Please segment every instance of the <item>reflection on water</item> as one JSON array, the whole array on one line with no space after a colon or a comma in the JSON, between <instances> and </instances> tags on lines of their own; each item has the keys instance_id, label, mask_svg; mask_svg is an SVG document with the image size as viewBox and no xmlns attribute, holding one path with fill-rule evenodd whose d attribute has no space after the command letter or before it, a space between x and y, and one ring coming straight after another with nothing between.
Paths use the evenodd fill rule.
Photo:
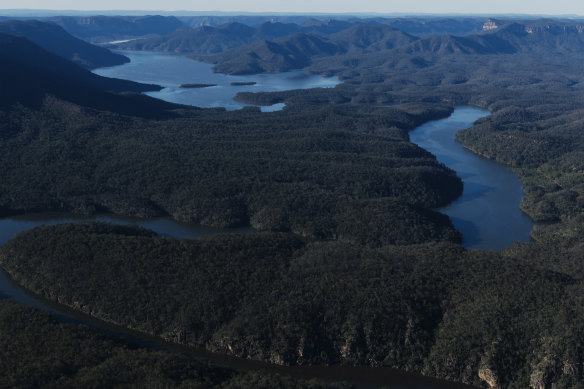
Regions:
<instances>
[{"instance_id":1,"label":"reflection on water","mask_svg":"<svg viewBox=\"0 0 584 389\"><path fill-rule=\"evenodd\" d=\"M463 233L463 245L470 249L481 249L500 250L511 245L515 242L529 242L533 222L518 208L524 193L518 177L502 165L480 157L467 150L454 140L455 132L470 127L474 121L488 114L490 112L471 107L458 107L449 118L427 123L410 132L410 140L435 155L439 161L455 171L464 182L464 190L461 197L439 211L448 215L457 229Z\"/></svg>"},{"instance_id":2,"label":"reflection on water","mask_svg":"<svg viewBox=\"0 0 584 389\"><path fill-rule=\"evenodd\" d=\"M326 78L316 75L311 75L301 71L295 71L276 74L265 74L242 76L235 76L213 73L212 65L196 61L186 57L162 53L148 52L118 51L129 58L132 62L118 66L96 69L94 73L108 77L120 78L145 83L156 84L165 87L160 91L146 93L150 96L170 102L207 108L218 107L224 107L228 110L239 109L248 105L232 100L238 92L267 92L322 87L329 88L341 83L337 77ZM183 84L211 84L216 86L204 88L179 88ZM282 109L285 104L277 104L262 108L263 113ZM232 85L232 83L253 83L253 85Z\"/></svg>"}]
</instances>

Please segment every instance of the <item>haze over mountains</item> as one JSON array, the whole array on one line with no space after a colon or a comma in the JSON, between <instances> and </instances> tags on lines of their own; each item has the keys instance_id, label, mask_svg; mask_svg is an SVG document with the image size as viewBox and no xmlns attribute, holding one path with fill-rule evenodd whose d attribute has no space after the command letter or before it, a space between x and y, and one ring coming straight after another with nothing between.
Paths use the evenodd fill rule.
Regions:
<instances>
[{"instance_id":1,"label":"haze over mountains","mask_svg":"<svg viewBox=\"0 0 584 389\"><path fill-rule=\"evenodd\" d=\"M176 17L156 16L101 16L80 17L57 17L47 19L60 25L66 30L73 35L92 42L105 42L116 40L130 39L150 35L161 35L170 33L183 25Z\"/></svg>"},{"instance_id":2,"label":"haze over mountains","mask_svg":"<svg viewBox=\"0 0 584 389\"><path fill-rule=\"evenodd\" d=\"M583 24L543 24L539 23L523 24L511 22L498 27L465 36L443 35L434 35L426 37L416 37L386 26L357 25L345 30L328 36L304 35L302 40L298 34L281 38L271 42L265 41L235 48L214 56L198 56L197 59L214 64L217 72L232 74L245 74L267 72L279 72L307 66L320 57L338 55L343 57L346 63L367 61L372 58L377 58L376 53L391 51L394 58L402 57L420 56L426 60L447 55L459 54L463 55L472 54L510 54L522 52L536 52L581 50L584 46ZM303 42L309 39L315 44L308 46Z\"/></svg>"}]
</instances>

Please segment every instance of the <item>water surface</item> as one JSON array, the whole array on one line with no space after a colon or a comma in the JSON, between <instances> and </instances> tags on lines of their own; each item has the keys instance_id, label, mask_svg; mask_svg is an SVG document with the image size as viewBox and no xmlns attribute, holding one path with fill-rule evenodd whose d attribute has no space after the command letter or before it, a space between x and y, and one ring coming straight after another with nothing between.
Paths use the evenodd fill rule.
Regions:
<instances>
[{"instance_id":1,"label":"water surface","mask_svg":"<svg viewBox=\"0 0 584 389\"><path fill-rule=\"evenodd\" d=\"M130 58L131 62L118 66L95 69L94 73L104 76L125 79L138 82L161 85L165 88L156 92L146 92L147 95L170 102L207 108L218 107L224 107L228 110L234 110L250 105L234 101L233 97L239 92L268 92L322 87L327 88L333 87L340 83L337 77L324 78L318 75L312 75L302 71L295 71L276 74L265 74L238 76L227 75L213 72L212 65L196 61L183 56L154 52L116 51ZM216 86L201 88L179 88L183 84L216 84ZM280 103L272 106L260 107L264 112L280 110L285 106ZM233 82L244 83L254 82L254 85L246 85L234 86Z\"/></svg>"},{"instance_id":2,"label":"water surface","mask_svg":"<svg viewBox=\"0 0 584 389\"><path fill-rule=\"evenodd\" d=\"M530 232L533 226L532 221L518 208L523 196L522 186L517 176L501 164L481 157L469 151L454 139L455 133L460 130L471 127L474 121L489 114L487 111L472 107L458 107L449 118L426 123L410 132L410 140L435 155L439 161L455 171L462 180L464 185L463 195L447 206L438 210L450 217L454 225L463 235L463 245L470 249L479 249L500 250L517 242L526 242L530 240Z\"/></svg>"}]
</instances>

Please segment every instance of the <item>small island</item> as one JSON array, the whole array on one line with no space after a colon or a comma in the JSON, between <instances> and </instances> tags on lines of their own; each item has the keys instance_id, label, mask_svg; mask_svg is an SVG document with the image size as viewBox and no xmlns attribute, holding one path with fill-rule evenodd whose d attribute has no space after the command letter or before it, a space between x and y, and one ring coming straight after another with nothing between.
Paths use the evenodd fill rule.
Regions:
<instances>
[{"instance_id":1,"label":"small island","mask_svg":"<svg viewBox=\"0 0 584 389\"><path fill-rule=\"evenodd\" d=\"M217 84L209 84L191 83L186 83L188 84L184 84L180 85L180 88L204 88L217 86Z\"/></svg>"},{"instance_id":2,"label":"small island","mask_svg":"<svg viewBox=\"0 0 584 389\"><path fill-rule=\"evenodd\" d=\"M255 85L258 83L254 81L250 81L252 82L233 82L232 81L231 86L248 86Z\"/></svg>"}]
</instances>

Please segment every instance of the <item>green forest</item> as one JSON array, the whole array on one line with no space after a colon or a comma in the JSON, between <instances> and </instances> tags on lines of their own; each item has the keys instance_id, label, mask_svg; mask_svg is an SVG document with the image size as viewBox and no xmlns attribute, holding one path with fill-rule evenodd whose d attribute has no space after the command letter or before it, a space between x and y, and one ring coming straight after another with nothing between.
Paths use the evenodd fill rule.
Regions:
<instances>
[{"instance_id":1,"label":"green forest","mask_svg":"<svg viewBox=\"0 0 584 389\"><path fill-rule=\"evenodd\" d=\"M52 68L31 63L39 51L20 41L0 36L0 47L20 48L0 51L0 86L8 92L0 101L0 212L3 216L44 211L67 211L82 214L112 213L144 217L166 215L180 221L218 227L252 226L253 234L223 234L190 240L165 238L139 227L86 223L41 227L21 233L0 248L0 266L20 285L46 299L110 323L176 343L233 356L288 366L339 366L393 368L480 387L523 388L580 388L584 386L584 137L581 130L584 123L584 35L574 22L522 21L459 37L447 35L408 37L392 29L362 28L319 38L336 50L318 51L297 35L261 46L263 51L254 52L257 43L226 50L212 60L234 72L274 55L265 49L304 54L304 70L340 77L344 82L335 88L237 94L237 100L262 105L285 102L284 111L263 114L257 107L231 111L172 105L129 92L111 79L105 83L78 70L74 79ZM0 302L0 315L4 374L0 386L140 386L144 365L151 374L151 386L228 387L316 387L328 385L255 372L240 372L208 365L181 355L130 347L8 302ZM456 135L459 142L475 153L508 166L520 177L526 195L520 208L536 222L531 242L519 243L500 252L463 249L461 236L447 217L433 210L459 197L463 181L429 153L409 142L408 131L427 121L446 117L460 104L488 109L492 113ZM44 355L34 351L34 333L52 342ZM33 89L29 96L18 92L24 84ZM242 50L257 56L237 56ZM141 86L124 84L135 92Z\"/></svg>"}]
</instances>

